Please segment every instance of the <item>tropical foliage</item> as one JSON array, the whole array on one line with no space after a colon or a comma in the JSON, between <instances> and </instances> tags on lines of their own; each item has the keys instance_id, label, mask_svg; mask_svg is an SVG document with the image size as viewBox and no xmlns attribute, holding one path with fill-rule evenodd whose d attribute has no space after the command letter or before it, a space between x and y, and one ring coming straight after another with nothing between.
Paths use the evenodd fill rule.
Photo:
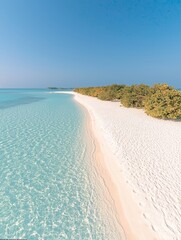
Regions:
<instances>
[{"instance_id":1,"label":"tropical foliage","mask_svg":"<svg viewBox=\"0 0 181 240\"><path fill-rule=\"evenodd\" d=\"M103 88L104 87L89 87L87 88L77 88L73 91L75 91L81 94L95 97L98 97L101 92L102 92Z\"/></svg>"},{"instance_id":2,"label":"tropical foliage","mask_svg":"<svg viewBox=\"0 0 181 240\"><path fill-rule=\"evenodd\" d=\"M149 87L149 86L143 84L139 85L125 86L124 91L121 100L122 105L126 107L130 107L143 108L144 106L144 102L146 97L150 95L152 92L152 88Z\"/></svg>"},{"instance_id":3,"label":"tropical foliage","mask_svg":"<svg viewBox=\"0 0 181 240\"><path fill-rule=\"evenodd\" d=\"M181 92L174 89L165 84L166 85L158 85L154 86L154 93L146 99L145 104L145 111L148 115L159 118L168 119L181 119Z\"/></svg>"},{"instance_id":4,"label":"tropical foliage","mask_svg":"<svg viewBox=\"0 0 181 240\"><path fill-rule=\"evenodd\" d=\"M113 84L115 85L112 85L104 87L103 88L99 95L98 94L98 98L102 100L106 100L110 101L119 100L121 98L123 90L125 86L126 85L119 85Z\"/></svg>"},{"instance_id":5,"label":"tropical foliage","mask_svg":"<svg viewBox=\"0 0 181 240\"><path fill-rule=\"evenodd\" d=\"M100 87L80 88L75 89L75 91L82 94L91 96L96 97L102 100L112 101L119 100L123 106L128 107L143 108L148 115L158 118L169 119L181 119L181 92L166 84L157 84L152 87L143 84L130 86L113 84L113 85Z\"/></svg>"},{"instance_id":6,"label":"tropical foliage","mask_svg":"<svg viewBox=\"0 0 181 240\"><path fill-rule=\"evenodd\" d=\"M124 89L125 85L121 85L113 84L114 85L100 87L96 87L80 88L75 89L75 91L82 94L91 96L96 97L97 97L102 100L106 100L111 101L118 100L120 99L122 94L122 90Z\"/></svg>"}]
</instances>

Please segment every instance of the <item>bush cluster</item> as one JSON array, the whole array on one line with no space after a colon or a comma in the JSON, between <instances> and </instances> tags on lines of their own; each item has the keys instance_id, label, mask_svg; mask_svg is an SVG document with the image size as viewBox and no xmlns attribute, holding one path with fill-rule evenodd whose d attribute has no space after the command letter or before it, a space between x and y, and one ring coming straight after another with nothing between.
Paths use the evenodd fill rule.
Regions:
<instances>
[{"instance_id":1,"label":"bush cluster","mask_svg":"<svg viewBox=\"0 0 181 240\"><path fill-rule=\"evenodd\" d=\"M153 88L153 94L148 97L145 101L144 106L145 112L149 115L157 118L168 119L181 119L181 92L177 90L176 90L169 86L165 84L161 84L163 85L155 85Z\"/></svg>"},{"instance_id":2,"label":"bush cluster","mask_svg":"<svg viewBox=\"0 0 181 240\"><path fill-rule=\"evenodd\" d=\"M121 102L123 106L128 107L143 108L144 106L144 102L148 95L149 96L152 92L152 88L149 87L149 86L142 84L138 85L126 86L124 90L123 94L121 98Z\"/></svg>"},{"instance_id":3,"label":"bush cluster","mask_svg":"<svg viewBox=\"0 0 181 240\"><path fill-rule=\"evenodd\" d=\"M98 97L98 96L102 90L102 87L88 87L86 88L78 88L74 89L74 91L79 93L85 95L96 97Z\"/></svg>"},{"instance_id":4,"label":"bush cluster","mask_svg":"<svg viewBox=\"0 0 181 240\"><path fill-rule=\"evenodd\" d=\"M109 86L100 87L80 88L75 89L76 92L86 95L97 97L102 100L112 101L119 100L123 106L128 107L143 108L147 114L153 117L165 119L181 119L181 92L171 87L166 84L157 84L152 87L143 84L137 85L128 86L124 85L118 85L114 84Z\"/></svg>"},{"instance_id":5,"label":"bush cluster","mask_svg":"<svg viewBox=\"0 0 181 240\"><path fill-rule=\"evenodd\" d=\"M81 88L77 88L73 91L75 91L82 94L90 96L97 97L102 100L112 101L116 100L120 100L122 93L123 88L124 90L125 85L120 85L114 84L112 85L100 87L95 87Z\"/></svg>"}]
</instances>

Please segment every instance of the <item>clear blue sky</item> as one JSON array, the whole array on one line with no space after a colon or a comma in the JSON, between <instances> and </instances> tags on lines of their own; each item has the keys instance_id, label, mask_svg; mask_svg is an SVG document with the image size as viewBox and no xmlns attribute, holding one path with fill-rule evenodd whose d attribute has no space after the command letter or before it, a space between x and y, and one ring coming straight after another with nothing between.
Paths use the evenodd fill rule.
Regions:
<instances>
[{"instance_id":1,"label":"clear blue sky","mask_svg":"<svg viewBox=\"0 0 181 240\"><path fill-rule=\"evenodd\" d=\"M104 85L114 83L134 84L138 83L153 84L157 82L165 82L176 87L181 87L181 1L173 0L159 0L157 1L145 0L53 0L0 0L0 87L41 87L54 86L71 87L97 85Z\"/></svg>"}]
</instances>

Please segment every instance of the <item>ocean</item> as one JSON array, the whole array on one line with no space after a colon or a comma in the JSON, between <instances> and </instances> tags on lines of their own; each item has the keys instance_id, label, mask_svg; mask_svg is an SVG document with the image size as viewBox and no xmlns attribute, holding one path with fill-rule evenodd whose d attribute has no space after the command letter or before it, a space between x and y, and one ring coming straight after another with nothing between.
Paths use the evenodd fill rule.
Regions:
<instances>
[{"instance_id":1,"label":"ocean","mask_svg":"<svg viewBox=\"0 0 181 240\"><path fill-rule=\"evenodd\" d=\"M57 240L58 239L79 240L83 239L88 240L118 240L120 237L116 224L112 221L109 211L105 210L106 214L103 214L104 210L101 203L104 199L104 188L102 180L97 175L93 163L94 154L95 148L94 143L87 130L86 123L86 114L82 107L73 100L73 96L69 94L50 94L48 90L40 89L1 89L0 92L0 239L26 239L30 240L37 239Z\"/></svg>"}]
</instances>

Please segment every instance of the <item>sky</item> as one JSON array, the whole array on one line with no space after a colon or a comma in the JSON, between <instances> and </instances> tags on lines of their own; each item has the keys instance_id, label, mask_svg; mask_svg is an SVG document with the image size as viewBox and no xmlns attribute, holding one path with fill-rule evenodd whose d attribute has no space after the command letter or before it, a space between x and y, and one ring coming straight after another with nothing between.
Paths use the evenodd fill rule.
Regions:
<instances>
[{"instance_id":1,"label":"sky","mask_svg":"<svg viewBox=\"0 0 181 240\"><path fill-rule=\"evenodd\" d=\"M116 83L119 84L138 84L142 83L150 85L157 83L167 83L175 87L181 87L181 1L175 0L56 0L0 0L0 88L13 87L47 87L51 86L62 87L77 87L105 85Z\"/></svg>"}]
</instances>

